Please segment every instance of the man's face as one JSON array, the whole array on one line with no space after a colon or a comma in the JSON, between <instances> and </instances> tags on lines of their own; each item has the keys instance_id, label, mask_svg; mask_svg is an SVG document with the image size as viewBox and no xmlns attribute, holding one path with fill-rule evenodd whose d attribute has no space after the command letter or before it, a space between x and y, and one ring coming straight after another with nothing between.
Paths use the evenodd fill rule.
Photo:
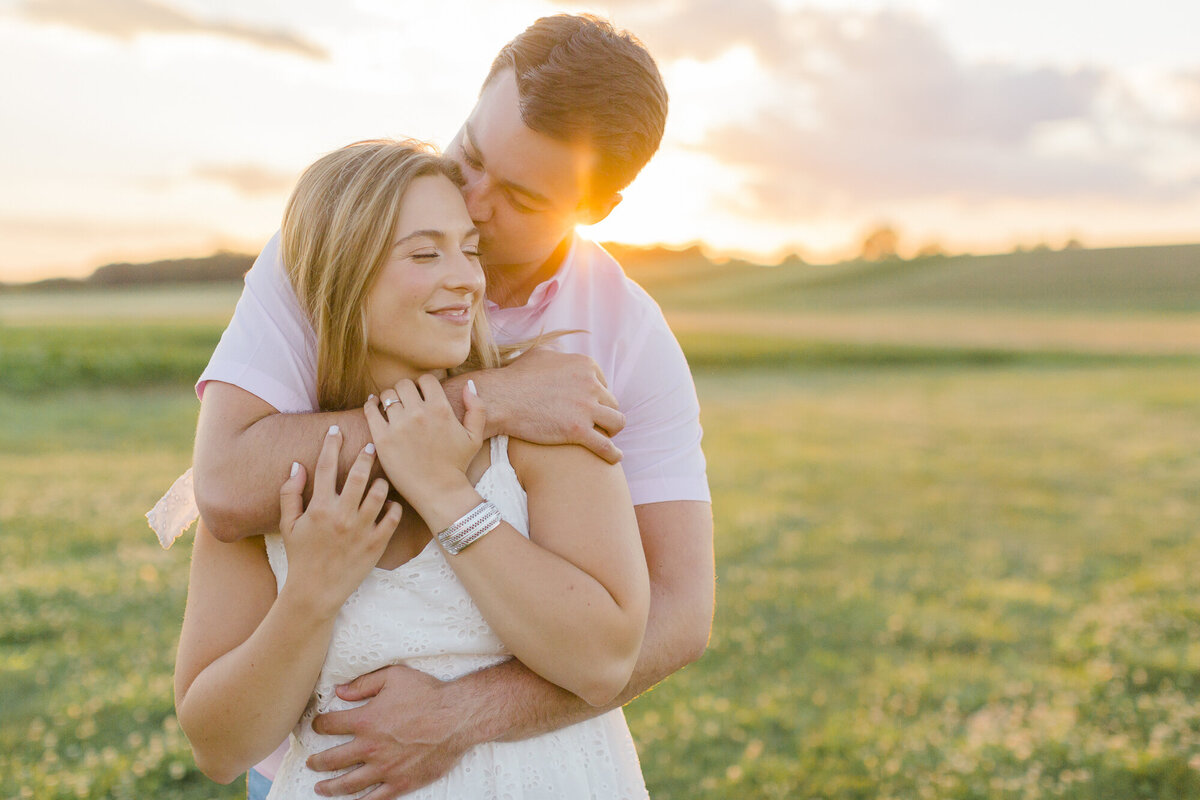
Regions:
<instances>
[{"instance_id":1,"label":"man's face","mask_svg":"<svg viewBox=\"0 0 1200 800\"><path fill-rule=\"evenodd\" d=\"M513 71L507 70L496 76L485 88L468 119L448 147L446 155L458 162L467 181L463 191L470 215L480 231L483 263L489 270L534 269L542 266L578 222L585 221L581 206L594 157L589 147L561 142L529 129L521 119L517 87Z\"/></svg>"}]
</instances>

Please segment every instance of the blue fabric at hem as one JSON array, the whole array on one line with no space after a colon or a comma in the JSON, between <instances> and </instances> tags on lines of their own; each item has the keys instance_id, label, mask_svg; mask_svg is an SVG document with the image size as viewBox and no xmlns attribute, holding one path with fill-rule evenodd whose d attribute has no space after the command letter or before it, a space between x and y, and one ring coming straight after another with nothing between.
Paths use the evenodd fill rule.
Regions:
<instances>
[{"instance_id":1,"label":"blue fabric at hem","mask_svg":"<svg viewBox=\"0 0 1200 800\"><path fill-rule=\"evenodd\" d=\"M271 788L272 782L260 773L252 768L247 774L247 796L248 800L265 800Z\"/></svg>"}]
</instances>

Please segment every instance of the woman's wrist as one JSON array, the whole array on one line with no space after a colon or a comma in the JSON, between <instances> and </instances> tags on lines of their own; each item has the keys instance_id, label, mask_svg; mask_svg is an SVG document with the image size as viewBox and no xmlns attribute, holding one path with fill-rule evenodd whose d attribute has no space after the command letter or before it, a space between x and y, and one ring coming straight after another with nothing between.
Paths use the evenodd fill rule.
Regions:
<instances>
[{"instance_id":1,"label":"woman's wrist","mask_svg":"<svg viewBox=\"0 0 1200 800\"><path fill-rule=\"evenodd\" d=\"M483 437L489 439L506 431L508 423L506 416L507 405L503 402L502 390L498 384L496 378L503 375L502 368L477 370L469 375L476 385L476 393L483 405L486 415Z\"/></svg>"},{"instance_id":2,"label":"woman's wrist","mask_svg":"<svg viewBox=\"0 0 1200 800\"><path fill-rule=\"evenodd\" d=\"M483 499L469 482L464 482L463 486L455 490L441 493L435 499L423 504L413 503L414 508L425 522L434 536L449 527L481 503Z\"/></svg>"},{"instance_id":3,"label":"woman's wrist","mask_svg":"<svg viewBox=\"0 0 1200 800\"><path fill-rule=\"evenodd\" d=\"M297 572L289 570L289 578L280 589L277 600L285 608L292 609L298 618L305 620L307 624L318 624L334 621L346 598L327 596L328 587L319 584L298 580L289 580Z\"/></svg>"}]
</instances>

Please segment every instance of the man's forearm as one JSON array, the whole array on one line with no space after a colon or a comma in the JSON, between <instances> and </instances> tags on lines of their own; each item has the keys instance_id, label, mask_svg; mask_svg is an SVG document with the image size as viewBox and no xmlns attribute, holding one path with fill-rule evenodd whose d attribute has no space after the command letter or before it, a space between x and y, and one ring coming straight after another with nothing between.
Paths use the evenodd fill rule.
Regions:
<instances>
[{"instance_id":1,"label":"man's forearm","mask_svg":"<svg viewBox=\"0 0 1200 800\"><path fill-rule=\"evenodd\" d=\"M666 608L670 601L656 592L640 656L629 683L621 694L605 707L591 706L572 693L543 679L515 660L467 675L447 687L457 694L477 733L477 742L520 740L562 728L620 707L697 658L704 649L695 642L707 639L707 626L699 615L693 614L689 629L680 628L678 616Z\"/></svg>"},{"instance_id":2,"label":"man's forearm","mask_svg":"<svg viewBox=\"0 0 1200 800\"><path fill-rule=\"evenodd\" d=\"M202 403L194 454L194 476L196 499L202 516L215 537L226 542L279 529L279 488L289 475L293 460L305 465L310 482L305 494L307 498L320 447L330 426L336 424L343 432L340 473L344 475L363 446L371 439L362 410L300 414L281 414L259 398L232 385L209 383Z\"/></svg>"}]
</instances>

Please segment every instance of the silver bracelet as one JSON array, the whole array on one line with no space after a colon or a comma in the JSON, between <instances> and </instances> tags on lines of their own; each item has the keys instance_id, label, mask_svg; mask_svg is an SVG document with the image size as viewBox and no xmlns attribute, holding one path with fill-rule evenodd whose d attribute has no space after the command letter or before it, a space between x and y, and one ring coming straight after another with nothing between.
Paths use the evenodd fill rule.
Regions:
<instances>
[{"instance_id":1,"label":"silver bracelet","mask_svg":"<svg viewBox=\"0 0 1200 800\"><path fill-rule=\"evenodd\" d=\"M449 554L455 555L472 543L499 526L502 520L499 509L492 502L484 501L465 514L444 530L437 534L438 541Z\"/></svg>"}]
</instances>

